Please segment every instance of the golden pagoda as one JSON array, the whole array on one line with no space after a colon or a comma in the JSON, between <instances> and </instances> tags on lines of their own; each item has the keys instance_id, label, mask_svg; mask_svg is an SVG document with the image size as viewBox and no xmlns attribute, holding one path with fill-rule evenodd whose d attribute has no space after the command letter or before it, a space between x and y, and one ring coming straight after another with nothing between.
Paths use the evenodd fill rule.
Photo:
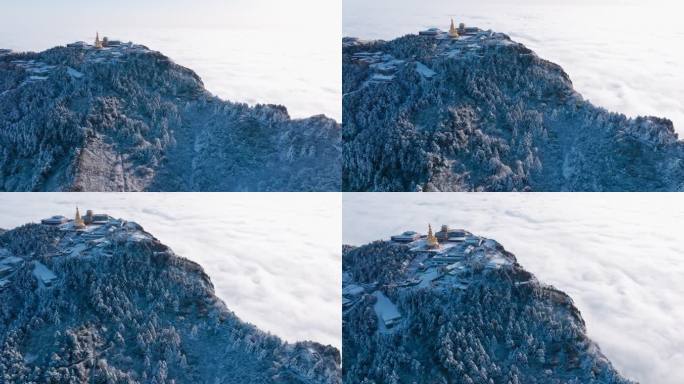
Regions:
<instances>
[{"instance_id":1,"label":"golden pagoda","mask_svg":"<svg viewBox=\"0 0 684 384\"><path fill-rule=\"evenodd\" d=\"M437 239L434 235L430 223L428 226L428 232L426 240L426 242L428 249L434 249L439 247L439 243Z\"/></svg>"},{"instance_id":2,"label":"golden pagoda","mask_svg":"<svg viewBox=\"0 0 684 384\"><path fill-rule=\"evenodd\" d=\"M460 36L456 27L455 26L453 18L452 17L450 28L448 33L449 37L453 38L457 38Z\"/></svg>"},{"instance_id":3,"label":"golden pagoda","mask_svg":"<svg viewBox=\"0 0 684 384\"><path fill-rule=\"evenodd\" d=\"M84 229L86 226L82 218L81 217L78 207L76 207L76 216L75 214L74 224L73 224L75 229Z\"/></svg>"},{"instance_id":4,"label":"golden pagoda","mask_svg":"<svg viewBox=\"0 0 684 384\"><path fill-rule=\"evenodd\" d=\"M95 42L94 44L95 48L99 49L103 48L103 44L99 37L99 32L96 32L96 37Z\"/></svg>"}]
</instances>

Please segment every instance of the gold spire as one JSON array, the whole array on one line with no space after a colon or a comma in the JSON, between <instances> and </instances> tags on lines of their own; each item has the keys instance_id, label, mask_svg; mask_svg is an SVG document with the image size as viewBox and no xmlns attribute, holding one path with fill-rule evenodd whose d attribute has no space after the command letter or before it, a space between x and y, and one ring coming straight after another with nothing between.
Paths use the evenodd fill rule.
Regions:
<instances>
[{"instance_id":1,"label":"gold spire","mask_svg":"<svg viewBox=\"0 0 684 384\"><path fill-rule=\"evenodd\" d=\"M103 46L102 42L99 37L99 32L96 32L95 47L95 48L99 49L103 48Z\"/></svg>"},{"instance_id":2,"label":"gold spire","mask_svg":"<svg viewBox=\"0 0 684 384\"><path fill-rule=\"evenodd\" d=\"M453 18L452 17L451 22L450 28L448 34L448 35L453 38L458 38L459 36L459 34L457 29L455 26Z\"/></svg>"},{"instance_id":3,"label":"gold spire","mask_svg":"<svg viewBox=\"0 0 684 384\"><path fill-rule=\"evenodd\" d=\"M434 235L431 226L431 224L428 224L428 232L426 241L427 245L428 248L433 249L439 247L439 244L437 239Z\"/></svg>"},{"instance_id":4,"label":"gold spire","mask_svg":"<svg viewBox=\"0 0 684 384\"><path fill-rule=\"evenodd\" d=\"M82 229L85 228L85 224L83 220L80 215L80 213L78 207L76 207L76 213L74 221L74 228L78 229Z\"/></svg>"}]
</instances>

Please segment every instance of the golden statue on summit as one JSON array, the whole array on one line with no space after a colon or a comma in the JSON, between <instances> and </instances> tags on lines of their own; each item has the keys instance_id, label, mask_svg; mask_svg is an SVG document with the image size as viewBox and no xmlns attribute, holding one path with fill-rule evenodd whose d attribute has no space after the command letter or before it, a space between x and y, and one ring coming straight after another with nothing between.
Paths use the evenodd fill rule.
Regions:
<instances>
[{"instance_id":1,"label":"golden statue on summit","mask_svg":"<svg viewBox=\"0 0 684 384\"><path fill-rule=\"evenodd\" d=\"M103 44L102 40L100 40L99 36L99 32L96 32L96 37L95 41L94 46L96 49L100 49L103 48Z\"/></svg>"},{"instance_id":2,"label":"golden statue on summit","mask_svg":"<svg viewBox=\"0 0 684 384\"><path fill-rule=\"evenodd\" d=\"M460 35L457 28L455 26L453 18L451 20L450 28L448 33L449 37L454 38L458 38Z\"/></svg>"}]
</instances>

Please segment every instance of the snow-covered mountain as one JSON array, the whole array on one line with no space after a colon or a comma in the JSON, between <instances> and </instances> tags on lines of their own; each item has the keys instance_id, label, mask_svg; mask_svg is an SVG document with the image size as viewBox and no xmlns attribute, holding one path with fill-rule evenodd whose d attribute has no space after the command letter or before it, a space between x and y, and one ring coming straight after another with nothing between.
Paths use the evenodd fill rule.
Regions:
<instances>
[{"instance_id":1,"label":"snow-covered mountain","mask_svg":"<svg viewBox=\"0 0 684 384\"><path fill-rule=\"evenodd\" d=\"M308 341L289 344L242 321L215 296L212 283L199 265L179 256L135 223L102 215L86 216L85 228L77 229L74 222L56 216L40 224L28 224L0 234L0 382L7 383L173 383L340 383L340 352L335 348Z\"/></svg>"},{"instance_id":2,"label":"snow-covered mountain","mask_svg":"<svg viewBox=\"0 0 684 384\"><path fill-rule=\"evenodd\" d=\"M341 159L341 130L338 123L321 115L305 119L290 119L284 106L260 105L253 107L221 100L205 90L202 81L193 71L175 64L168 58L141 45L115 43L101 50L81 44L55 48L39 53L14 53L0 50L0 190L17 191L332 191L340 189Z\"/></svg>"},{"instance_id":3,"label":"snow-covered mountain","mask_svg":"<svg viewBox=\"0 0 684 384\"><path fill-rule=\"evenodd\" d=\"M563 383L600 383L625 384L632 383L616 371L594 342L587 337L585 323L570 297L553 287L542 283L518 264L515 257L494 240L483 238L464 230L455 230L444 227L434 235L431 247L430 237L411 232L395 236L389 241L378 241L359 247L345 246L343 250L343 325L343 383L466 383L470 384Z\"/></svg>"},{"instance_id":4,"label":"snow-covered mountain","mask_svg":"<svg viewBox=\"0 0 684 384\"><path fill-rule=\"evenodd\" d=\"M343 40L343 191L509 191L518 190L547 191L674 191L684 189L684 142L679 141L671 121L655 117L630 118L593 106L574 90L569 77L561 67L540 58L530 50L503 34L468 27L457 40L435 29L389 41L364 41L348 37Z\"/></svg>"}]
</instances>

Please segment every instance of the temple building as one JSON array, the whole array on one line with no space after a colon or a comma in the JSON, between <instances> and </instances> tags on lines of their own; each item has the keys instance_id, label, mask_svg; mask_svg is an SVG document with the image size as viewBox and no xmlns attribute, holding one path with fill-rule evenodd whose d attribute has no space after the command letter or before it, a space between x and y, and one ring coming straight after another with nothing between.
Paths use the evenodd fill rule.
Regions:
<instances>
[{"instance_id":1,"label":"temple building","mask_svg":"<svg viewBox=\"0 0 684 384\"><path fill-rule=\"evenodd\" d=\"M435 234L436 239L441 243L448 242L464 242L467 235L465 231L461 229L451 229L446 225L442 225L440 231Z\"/></svg>"},{"instance_id":2,"label":"temple building","mask_svg":"<svg viewBox=\"0 0 684 384\"><path fill-rule=\"evenodd\" d=\"M450 28L448 32L449 37L454 38L459 38L459 33L456 27L455 26L453 18L452 17Z\"/></svg>"},{"instance_id":3,"label":"temple building","mask_svg":"<svg viewBox=\"0 0 684 384\"><path fill-rule=\"evenodd\" d=\"M434 235L430 223L428 227L428 232L426 240L426 244L428 249L434 249L439 247L439 243L437 239Z\"/></svg>"},{"instance_id":4,"label":"temple building","mask_svg":"<svg viewBox=\"0 0 684 384\"><path fill-rule=\"evenodd\" d=\"M47 225L58 226L64 224L68 222L68 220L66 217L59 215L55 216L53 216L49 218L43 219L41 220L41 224Z\"/></svg>"},{"instance_id":5,"label":"temple building","mask_svg":"<svg viewBox=\"0 0 684 384\"><path fill-rule=\"evenodd\" d=\"M111 217L109 215L105 214L96 214L91 210L87 210L86 214L83 218L84 223L87 225L99 225L106 224L110 221Z\"/></svg>"},{"instance_id":6,"label":"temple building","mask_svg":"<svg viewBox=\"0 0 684 384\"><path fill-rule=\"evenodd\" d=\"M448 241L449 235L449 230L448 225L442 225L440 231L436 233L436 237L438 241L443 242L444 242Z\"/></svg>"},{"instance_id":7,"label":"temple building","mask_svg":"<svg viewBox=\"0 0 684 384\"><path fill-rule=\"evenodd\" d=\"M429 28L429 29L421 31L419 31L419 35L424 36L429 36L434 37L442 33L438 28Z\"/></svg>"},{"instance_id":8,"label":"temple building","mask_svg":"<svg viewBox=\"0 0 684 384\"><path fill-rule=\"evenodd\" d=\"M75 229L84 229L86 226L82 218L81 217L78 207L76 209L76 213L73 225Z\"/></svg>"},{"instance_id":9,"label":"temple building","mask_svg":"<svg viewBox=\"0 0 684 384\"><path fill-rule=\"evenodd\" d=\"M391 236L391 240L395 242L402 243L410 243L419 239L420 239L420 234L417 233L413 231L406 231L399 235Z\"/></svg>"}]
</instances>

